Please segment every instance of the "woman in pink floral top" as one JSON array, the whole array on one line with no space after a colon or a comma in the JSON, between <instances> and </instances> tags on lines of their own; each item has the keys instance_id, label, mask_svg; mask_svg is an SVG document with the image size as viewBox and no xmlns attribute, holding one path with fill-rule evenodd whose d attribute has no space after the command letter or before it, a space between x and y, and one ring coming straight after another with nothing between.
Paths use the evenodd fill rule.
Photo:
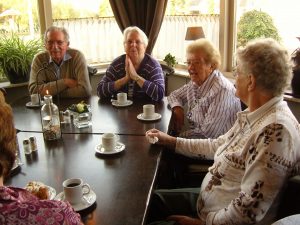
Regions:
<instances>
[{"instance_id":1,"label":"woman in pink floral top","mask_svg":"<svg viewBox=\"0 0 300 225\"><path fill-rule=\"evenodd\" d=\"M0 224L11 225L24 224L46 225L50 224L61 225L75 225L82 224L79 214L75 212L69 203L60 201L50 200L41 200L24 189L12 187L5 187L3 184L11 169L15 160L16 141L15 140L15 130L13 120L12 111L10 107L5 101L2 92L0 92L0 128L1 132L0 137Z\"/></svg>"}]
</instances>

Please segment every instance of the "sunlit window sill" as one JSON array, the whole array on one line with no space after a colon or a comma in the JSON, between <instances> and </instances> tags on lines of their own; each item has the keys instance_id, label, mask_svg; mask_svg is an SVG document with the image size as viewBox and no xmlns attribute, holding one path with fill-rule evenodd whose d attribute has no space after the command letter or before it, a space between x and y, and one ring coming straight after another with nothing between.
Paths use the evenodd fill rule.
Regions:
<instances>
[{"instance_id":1,"label":"sunlit window sill","mask_svg":"<svg viewBox=\"0 0 300 225\"><path fill-rule=\"evenodd\" d=\"M19 87L28 86L28 82L20 83L16 84L12 84L8 81L6 82L0 82L0 88L14 88Z\"/></svg>"}]
</instances>

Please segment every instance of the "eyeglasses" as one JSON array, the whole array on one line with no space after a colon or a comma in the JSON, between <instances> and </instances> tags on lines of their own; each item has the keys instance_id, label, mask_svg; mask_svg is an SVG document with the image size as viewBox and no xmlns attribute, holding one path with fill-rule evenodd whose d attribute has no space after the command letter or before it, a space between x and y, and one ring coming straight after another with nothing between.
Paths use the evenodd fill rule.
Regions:
<instances>
[{"instance_id":1,"label":"eyeglasses","mask_svg":"<svg viewBox=\"0 0 300 225\"><path fill-rule=\"evenodd\" d=\"M45 43L49 46L52 46L56 44L58 46L62 46L67 42L63 41L59 40L60 41L48 41Z\"/></svg>"},{"instance_id":2,"label":"eyeglasses","mask_svg":"<svg viewBox=\"0 0 300 225\"><path fill-rule=\"evenodd\" d=\"M204 64L204 60L200 61L202 60L198 60L192 61L193 60L189 61L189 60L185 62L184 63L188 66L193 66L191 65L196 66L203 65Z\"/></svg>"},{"instance_id":3,"label":"eyeglasses","mask_svg":"<svg viewBox=\"0 0 300 225\"><path fill-rule=\"evenodd\" d=\"M125 44L130 45L136 43L134 44L139 45L143 44L143 42L139 40L135 41L133 40L129 40L125 42Z\"/></svg>"},{"instance_id":4,"label":"eyeglasses","mask_svg":"<svg viewBox=\"0 0 300 225\"><path fill-rule=\"evenodd\" d=\"M238 76L237 67L233 67L232 71L233 77L237 78L236 77Z\"/></svg>"}]
</instances>

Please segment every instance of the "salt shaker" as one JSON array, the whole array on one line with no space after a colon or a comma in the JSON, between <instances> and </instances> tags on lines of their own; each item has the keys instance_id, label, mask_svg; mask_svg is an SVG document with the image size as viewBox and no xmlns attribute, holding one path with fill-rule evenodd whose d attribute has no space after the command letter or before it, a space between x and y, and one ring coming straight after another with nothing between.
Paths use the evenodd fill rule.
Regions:
<instances>
[{"instance_id":1,"label":"salt shaker","mask_svg":"<svg viewBox=\"0 0 300 225\"><path fill-rule=\"evenodd\" d=\"M37 147L36 138L34 136L30 136L32 137L29 137L29 142L31 150L32 151L37 151Z\"/></svg>"},{"instance_id":2,"label":"salt shaker","mask_svg":"<svg viewBox=\"0 0 300 225\"><path fill-rule=\"evenodd\" d=\"M29 140L28 139L24 139L23 142L24 153L27 154L31 154L31 150Z\"/></svg>"},{"instance_id":3,"label":"salt shaker","mask_svg":"<svg viewBox=\"0 0 300 225\"><path fill-rule=\"evenodd\" d=\"M63 114L64 119L65 123L71 123L70 111L69 113L69 111L65 111Z\"/></svg>"}]
</instances>

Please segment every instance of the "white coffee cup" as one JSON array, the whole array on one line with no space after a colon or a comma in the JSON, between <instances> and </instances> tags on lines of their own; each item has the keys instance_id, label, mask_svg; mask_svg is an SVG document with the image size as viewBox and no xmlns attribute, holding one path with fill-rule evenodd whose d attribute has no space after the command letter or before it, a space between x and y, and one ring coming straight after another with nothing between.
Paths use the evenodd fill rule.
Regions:
<instances>
[{"instance_id":1,"label":"white coffee cup","mask_svg":"<svg viewBox=\"0 0 300 225\"><path fill-rule=\"evenodd\" d=\"M146 119L150 119L154 117L155 111L155 106L152 104L145 104L147 105L143 105L143 117Z\"/></svg>"},{"instance_id":2,"label":"white coffee cup","mask_svg":"<svg viewBox=\"0 0 300 225\"><path fill-rule=\"evenodd\" d=\"M117 100L118 104L122 104L120 105L126 104L127 100L127 93L120 92L122 93L118 93L117 96Z\"/></svg>"},{"instance_id":3,"label":"white coffee cup","mask_svg":"<svg viewBox=\"0 0 300 225\"><path fill-rule=\"evenodd\" d=\"M31 104L34 105L39 105L40 101L39 94L32 94L30 95L31 99Z\"/></svg>"},{"instance_id":4,"label":"white coffee cup","mask_svg":"<svg viewBox=\"0 0 300 225\"><path fill-rule=\"evenodd\" d=\"M65 200L67 200L70 204L74 205L79 203L82 202L83 195L85 195L89 193L90 191L90 187L87 183L83 183L83 180L79 178L72 178L65 180L63 183L63 189Z\"/></svg>"},{"instance_id":5,"label":"white coffee cup","mask_svg":"<svg viewBox=\"0 0 300 225\"><path fill-rule=\"evenodd\" d=\"M105 151L114 151L117 143L119 139L119 136L113 133L104 133L102 136L102 145Z\"/></svg>"}]
</instances>

